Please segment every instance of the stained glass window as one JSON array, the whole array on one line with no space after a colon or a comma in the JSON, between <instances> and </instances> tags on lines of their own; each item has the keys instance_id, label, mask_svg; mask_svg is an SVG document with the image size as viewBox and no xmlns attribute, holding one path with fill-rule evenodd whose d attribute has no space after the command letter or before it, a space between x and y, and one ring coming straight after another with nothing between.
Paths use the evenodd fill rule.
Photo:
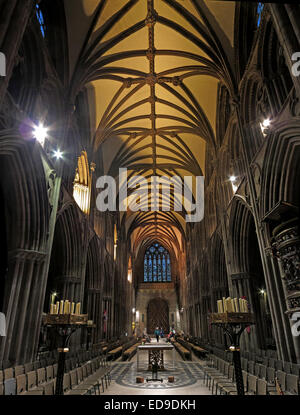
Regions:
<instances>
[{"instance_id":1,"label":"stained glass window","mask_svg":"<svg viewBox=\"0 0 300 415\"><path fill-rule=\"evenodd\" d=\"M259 2L257 6L257 26L258 28L261 22L262 14L264 6L264 4L260 2Z\"/></svg>"},{"instance_id":2,"label":"stained glass window","mask_svg":"<svg viewBox=\"0 0 300 415\"><path fill-rule=\"evenodd\" d=\"M45 26L44 17L39 5L37 3L36 5L36 12L37 18L39 22L40 26L40 29L43 37L45 37Z\"/></svg>"},{"instance_id":3,"label":"stained glass window","mask_svg":"<svg viewBox=\"0 0 300 415\"><path fill-rule=\"evenodd\" d=\"M169 252L161 245L155 242L151 247L149 247L145 253L144 260L144 282L171 282L171 264Z\"/></svg>"}]
</instances>

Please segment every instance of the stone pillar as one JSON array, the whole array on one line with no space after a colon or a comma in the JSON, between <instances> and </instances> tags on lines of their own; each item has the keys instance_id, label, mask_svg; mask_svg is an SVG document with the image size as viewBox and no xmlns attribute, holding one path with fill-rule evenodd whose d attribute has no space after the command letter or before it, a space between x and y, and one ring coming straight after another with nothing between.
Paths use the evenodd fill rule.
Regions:
<instances>
[{"instance_id":1,"label":"stone pillar","mask_svg":"<svg viewBox=\"0 0 300 415\"><path fill-rule=\"evenodd\" d=\"M252 299L252 294L250 289L249 280L250 277L248 273L244 272L239 272L231 275L232 287L233 293L232 291L233 298L242 298L244 295L251 305L253 304ZM249 335L245 332L242 334L240 344L241 342L241 348L244 349L249 350L257 347L257 342L256 331L252 325L250 330L254 331L253 335L249 337Z\"/></svg>"},{"instance_id":2,"label":"stone pillar","mask_svg":"<svg viewBox=\"0 0 300 415\"><path fill-rule=\"evenodd\" d=\"M0 108L3 101L4 96L16 62L18 58L18 53L28 22L33 11L34 2L31 0L24 0L20 1L16 0L0 0L0 51L5 54L6 60L6 77L0 77Z\"/></svg>"},{"instance_id":3,"label":"stone pillar","mask_svg":"<svg viewBox=\"0 0 300 415\"><path fill-rule=\"evenodd\" d=\"M269 7L274 25L279 41L282 46L284 53L287 65L291 73L291 77L297 92L297 95L300 96L300 76L296 77L292 75L292 65L296 62L291 60L291 56L296 52L300 51L299 47L300 45L299 40L295 31L293 27L293 23L297 16L298 11L295 7L299 6L290 6L286 10L285 5L281 4L270 4Z\"/></svg>"},{"instance_id":4,"label":"stone pillar","mask_svg":"<svg viewBox=\"0 0 300 415\"><path fill-rule=\"evenodd\" d=\"M39 323L36 317L40 312L39 308L33 307L42 294L39 292L38 281L40 278L40 268L46 257L46 253L36 251L19 249L9 253L9 262L5 293L5 297L4 312L6 316L7 330L7 336L2 339L0 351L0 359L6 364L21 364L32 359L36 348L35 339L33 335Z\"/></svg>"},{"instance_id":5,"label":"stone pillar","mask_svg":"<svg viewBox=\"0 0 300 415\"><path fill-rule=\"evenodd\" d=\"M278 259L281 269L286 305L286 314L290 317L295 313L300 311L300 246L299 223L298 217L284 222L273 230L273 244L274 252ZM297 361L300 362L300 336L293 336L293 340ZM291 326L295 323L290 320Z\"/></svg>"}]
</instances>

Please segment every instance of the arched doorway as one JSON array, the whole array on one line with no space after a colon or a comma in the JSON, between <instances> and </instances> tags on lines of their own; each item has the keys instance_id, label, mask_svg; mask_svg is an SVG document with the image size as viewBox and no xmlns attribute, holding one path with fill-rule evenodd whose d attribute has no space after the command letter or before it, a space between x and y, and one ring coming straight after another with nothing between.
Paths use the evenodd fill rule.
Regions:
<instances>
[{"instance_id":1,"label":"arched doorway","mask_svg":"<svg viewBox=\"0 0 300 415\"><path fill-rule=\"evenodd\" d=\"M147 309L147 331L150 335L154 333L156 327L163 328L164 333L168 333L170 328L169 323L169 308L168 303L164 300L160 298L156 298L149 301Z\"/></svg>"}]
</instances>

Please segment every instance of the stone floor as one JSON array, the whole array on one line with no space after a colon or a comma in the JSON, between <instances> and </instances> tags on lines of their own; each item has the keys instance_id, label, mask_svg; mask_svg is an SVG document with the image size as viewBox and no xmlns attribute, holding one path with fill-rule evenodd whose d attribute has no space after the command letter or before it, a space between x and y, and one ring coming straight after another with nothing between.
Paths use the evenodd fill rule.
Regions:
<instances>
[{"instance_id":1,"label":"stone floor","mask_svg":"<svg viewBox=\"0 0 300 415\"><path fill-rule=\"evenodd\" d=\"M163 382L154 382L152 381L146 382L146 378L151 379L152 375L152 371L147 371L148 351L139 352L139 371L137 371L137 357L136 355L128 362L117 361L112 364L112 381L110 385L103 395L151 395L155 394L162 395L210 395L211 391L203 384L203 373L202 366L204 362L193 355L193 361L189 362L183 360L177 351L175 357L175 367L173 370L172 351L164 351L165 371L158 371L158 377ZM136 376L141 376L145 379L145 383L136 383ZM168 377L172 375L175 379L175 383L168 383ZM161 339L159 343L165 343L165 339Z\"/></svg>"}]
</instances>

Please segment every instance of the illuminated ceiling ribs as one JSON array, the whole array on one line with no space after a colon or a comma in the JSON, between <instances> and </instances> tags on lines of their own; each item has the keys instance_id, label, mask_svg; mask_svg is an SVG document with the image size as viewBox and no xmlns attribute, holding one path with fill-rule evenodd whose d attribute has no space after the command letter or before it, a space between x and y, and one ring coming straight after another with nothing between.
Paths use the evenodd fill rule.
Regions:
<instances>
[{"instance_id":1,"label":"illuminated ceiling ribs","mask_svg":"<svg viewBox=\"0 0 300 415\"><path fill-rule=\"evenodd\" d=\"M233 69L229 65L232 48L226 35L220 37L220 27L216 27L215 20L210 18L206 4L203 0L189 0L189 6L174 0L131 0L127 1L115 0L121 7L105 20L102 16L108 3L103 0L97 6L78 59L72 82L73 91L70 95L76 96L76 89L97 81L101 91L101 83L107 81L121 84L113 92L97 124L93 142L95 152L101 146L108 145L112 138L119 138L120 144L117 146L106 173L117 177L119 167L127 167L130 177L142 175L150 182L151 176L198 176L204 174L204 156L199 156L192 147L191 136L205 155L205 143L209 143L212 149L216 149L214 120L209 119L205 110L199 102L199 97L194 90L196 83L207 82L208 78L222 81L234 95L236 88L233 75ZM134 235L134 245L137 249L142 244L150 244L155 240L163 244L171 251L178 250L180 243L177 236L185 233L184 212L165 211L133 212L129 210L122 218L129 235ZM177 44L171 37L170 48L165 49L157 47L157 43L164 43L162 28L166 33L166 38L172 32L183 39L185 46L177 49ZM144 37L147 32L147 49L132 49L127 41L138 33ZM162 6L167 6L181 17L178 21L159 11ZM135 7L139 7L134 15L135 21L130 20L130 25L126 17ZM176 57L176 64L165 68L166 57L173 63ZM160 195L160 205L164 206L164 197ZM116 33L116 28L119 24L121 30ZM122 44L122 49L114 49ZM142 59L148 62L146 67ZM125 30L123 21L127 23Z\"/></svg>"}]
</instances>

